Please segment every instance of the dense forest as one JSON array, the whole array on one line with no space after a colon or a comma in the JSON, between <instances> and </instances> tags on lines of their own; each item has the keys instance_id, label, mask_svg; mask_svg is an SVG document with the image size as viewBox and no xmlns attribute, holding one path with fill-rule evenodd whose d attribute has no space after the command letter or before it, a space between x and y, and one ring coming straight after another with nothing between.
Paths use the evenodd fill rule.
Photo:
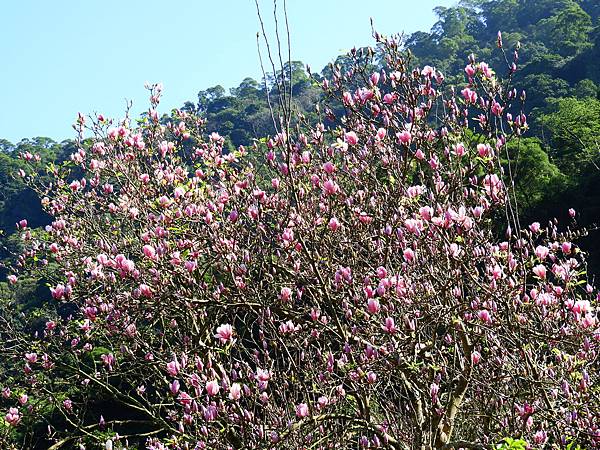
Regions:
<instances>
[{"instance_id":1,"label":"dense forest","mask_svg":"<svg viewBox=\"0 0 600 450\"><path fill-rule=\"evenodd\" d=\"M422 77L421 68L432 66L431 72L444 81L444 89L454 93L474 85L468 78L474 76L468 73L475 65L475 61L484 61L497 72L498 78L516 88L507 94L508 99L522 108L527 117L526 123L522 123L520 114L516 126L510 113L506 122L517 131L515 138L508 142L506 156L499 156L500 171L510 171L510 178L514 183L514 204L518 209L518 219L525 230L531 222L538 221L545 227L547 223L550 236L563 232L581 248L589 266L581 269L577 275L592 280L600 271L600 232L596 229L600 218L600 192L597 187L600 182L600 3L595 0L462 0L456 6L435 8L437 21L429 32L421 31L401 37L401 46L407 57L407 66L416 67L415 78ZM227 156L222 159L229 162L248 152L251 160L261 165L263 154L258 154L259 147L283 141L274 124L272 109L285 115L285 105L288 100L292 111L287 113L291 118L292 126L301 123L305 126L315 126L325 116L325 124L335 128L347 105L341 96L336 97L324 87L332 78L343 77L352 80L360 55L369 54L368 49L353 49L349 54L337 56L334 62L318 72L306 67L302 61L292 61L284 64L281 70L266 74L263 80L245 78L238 86L227 91L220 85L200 90L196 97L166 115L156 119L169 133L173 132L173 118L201 118L204 136L209 136L207 147L216 146ZM32 230L28 239L42 237L57 230L56 225L46 227L54 219L43 210L38 194L22 180L31 170L30 160L39 159L38 167L48 167L36 177L39 185L52 185L62 163L83 158L77 155L79 143L75 140L55 141L48 137L34 137L14 143L0 138L0 257L3 261L0 271L3 280L9 275L18 255L28 243L22 242L19 231ZM62 299L68 296L61 291L57 295L58 284L51 293L49 280L21 277L15 287L6 282L0 282L0 295L14 302L18 311L32 314L27 320L27 333L37 336L48 326L47 317L40 307L49 298ZM389 66L390 46L380 41L363 73L385 73ZM112 355L106 348L98 346L87 358L103 370L112 371ZM489 219L496 237L506 235L511 240L506 221L515 224L500 214ZM471 117L466 132L459 137L465 140L473 136L471 144L479 139L477 128L486 117L481 115ZM232 345L235 339L228 322L220 326L216 335L206 335L212 338L217 337L223 345ZM158 246L145 245L143 250L148 268L164 256ZM205 287L218 278L217 268L208 270L199 277L200 283ZM304 287L298 287L298 293L284 290L273 294L280 301L286 301L295 296L301 297ZM457 323L426 331L433 334L431 346L437 345L440 336ZM71 303L65 303L57 314L60 319L70 318L76 309ZM110 396L98 401L101 405L90 402L88 414L92 417L100 406L112 405ZM393 321L375 327L378 333L383 329L389 335L396 334L396 326ZM64 184L75 192L80 188L78 167L72 173L73 185ZM153 298L149 286L142 284L147 290L139 290L130 298ZM352 132L344 134L346 148L359 141L356 134ZM147 233L149 244L156 237L157 241L171 233L184 232L174 227L158 237ZM469 364L476 365L482 355L469 348ZM576 226L583 231L571 233L563 224L575 218ZM183 259L193 253L188 246L189 239L179 247ZM536 283L546 279L546 271L538 265L534 269L537 276ZM74 399L85 389L77 387L63 387ZM368 311L374 315L380 312L379 302L369 301ZM88 322L101 314L90 301ZM33 434L41 443L45 431L33 424ZM336 231L341 225L332 217L326 223L329 230ZM177 375L179 365L176 355L167 371ZM342 287L345 282L344 267L334 275ZM179 381L175 380L170 386L174 399L179 393ZM457 249L463 238L459 232L449 248ZM114 283L120 282L128 276L127 270L120 266L121 278L114 277ZM294 242L293 233L285 228L283 241ZM50 274L61 263L58 258L45 269ZM150 128L153 119L144 115L139 123ZM415 256L405 252L402 257L403 264L410 263ZM381 173L375 171L371 178L376 183L383 183ZM113 417L115 422L139 419L134 416ZM264 193L257 184L253 196L262 200ZM480 321L492 328L493 321L484 314ZM303 419L309 412L302 408L296 410L297 417ZM236 391L230 391L237 401L242 395L239 383ZM282 335L295 332L293 323L290 328L280 328ZM191 260L184 263L191 274L196 269ZM124 233L117 224L111 231L114 236ZM173 204L186 194L182 189L172 201ZM334 196L341 187L333 183L330 188ZM38 362L37 353L29 358L32 366ZM432 384L431 397L437 400L435 387L437 382ZM570 241L567 250L561 246L565 258L571 252ZM118 325L131 331L130 324L124 321ZM219 295L227 292L222 283L217 290ZM67 429L72 425L52 416ZM121 254L124 264L135 264ZM145 424L134 430L143 435ZM411 146L411 134L402 145ZM215 395L219 392L220 386L211 385ZM279 179L273 179L273 188L277 190ZM556 248L549 247L558 254L559 246L554 236ZM90 141L82 143L91 149L94 142ZM184 266L183 260L178 260L177 270ZM224 350L214 350L217 356L230 350ZM280 92L281 86L289 86L289 91ZM189 150L182 143L181 155ZM161 271L151 271L158 280ZM144 143L136 142L140 150L144 150ZM379 80L378 76L370 81L375 86ZM486 174L482 171L474 176L482 178ZM208 212L205 220L208 224L212 215ZM330 176L335 169L324 168ZM133 208L132 221L138 220ZM255 337L250 334L244 337L249 341ZM140 179L149 175L140 171ZM4 308L12 306L2 300ZM464 110L477 106L467 104ZM115 168L116 177L123 175ZM326 209L324 199L319 206ZM100 420L104 432L104 416ZM104 250L108 253L113 250L107 246ZM435 442L447 442L438 437ZM165 209L171 206L166 199ZM245 269L238 272L242 278ZM577 286L586 284L577 280ZM48 418L56 412L47 412ZM251 344L258 346L258 339ZM579 382L584 384L586 375ZM385 129L379 139L385 137ZM423 355L427 351L423 343ZM493 189L488 182L488 191ZM232 222L238 221L236 214ZM361 219L367 217L360 212ZM132 335L137 332L134 325ZM424 123L424 130L430 124ZM291 245L284 251L291 251ZM422 295L428 295L427 288ZM308 296L313 295L307 288ZM252 356L244 355L243 360ZM82 364L90 362L82 359ZM387 279L385 274L379 278ZM81 429L87 429L79 423ZM24 264L21 256L19 262Z\"/></svg>"}]
</instances>

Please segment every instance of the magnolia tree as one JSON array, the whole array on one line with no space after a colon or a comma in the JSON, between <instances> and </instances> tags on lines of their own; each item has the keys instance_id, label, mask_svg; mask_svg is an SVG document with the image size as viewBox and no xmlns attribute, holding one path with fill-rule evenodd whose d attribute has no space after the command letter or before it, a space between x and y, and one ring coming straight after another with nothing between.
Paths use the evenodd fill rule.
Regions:
<instances>
[{"instance_id":1,"label":"magnolia tree","mask_svg":"<svg viewBox=\"0 0 600 450\"><path fill-rule=\"evenodd\" d=\"M201 119L177 110L170 120L159 120L160 85L151 86L151 108L136 126L99 117L77 120L81 146L67 165L51 167L53 185L37 187L54 222L44 230L32 230L20 222L25 249L9 282L18 285L26 274L48 279L52 298L38 328L6 312L2 318L5 360L15 363L3 379L4 439L43 436L56 449L96 442L111 448L187 449L284 448L490 448L508 436L525 439L531 447L600 446L598 374L599 329L595 289L587 283L584 254L573 242L575 233L554 223L519 225L509 178L512 162L505 145L528 127L515 91L483 62L468 61L465 87L459 93L444 87L444 76L433 67L411 68L397 40L376 36L385 69L372 71L373 51L352 52L353 68L323 81L322 123L289 126L291 115L286 108L276 136L249 149L224 152L224 139L215 133L203 138ZM265 156L259 167L249 163L247 154Z\"/></svg>"}]
</instances>

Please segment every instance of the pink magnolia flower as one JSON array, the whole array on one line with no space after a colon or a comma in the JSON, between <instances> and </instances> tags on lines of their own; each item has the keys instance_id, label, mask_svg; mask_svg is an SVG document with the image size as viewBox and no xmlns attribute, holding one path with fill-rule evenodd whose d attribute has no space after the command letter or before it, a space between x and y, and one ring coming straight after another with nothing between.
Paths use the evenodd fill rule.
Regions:
<instances>
[{"instance_id":1,"label":"pink magnolia flower","mask_svg":"<svg viewBox=\"0 0 600 450\"><path fill-rule=\"evenodd\" d=\"M13 285L17 283L17 276L11 274L11 275L8 276L7 279L11 285L12 283Z\"/></svg>"},{"instance_id":2,"label":"pink magnolia flower","mask_svg":"<svg viewBox=\"0 0 600 450\"><path fill-rule=\"evenodd\" d=\"M434 209L429 206L424 206L420 208L419 209L419 213L422 219L426 221L432 220L431 219L431 218L434 212L433 210Z\"/></svg>"},{"instance_id":3,"label":"pink magnolia flower","mask_svg":"<svg viewBox=\"0 0 600 450\"><path fill-rule=\"evenodd\" d=\"M287 302L291 300L292 296L292 292L291 288L287 287L283 287L280 292L279 299L285 302Z\"/></svg>"},{"instance_id":4,"label":"pink magnolia flower","mask_svg":"<svg viewBox=\"0 0 600 450\"><path fill-rule=\"evenodd\" d=\"M582 317L581 317L579 322L582 327L585 328L592 328L597 326L598 320L596 316L590 313L589 313Z\"/></svg>"},{"instance_id":5,"label":"pink magnolia flower","mask_svg":"<svg viewBox=\"0 0 600 450\"><path fill-rule=\"evenodd\" d=\"M410 132L406 130L403 131L396 134L399 143L406 145L410 144L411 140L412 140L412 136Z\"/></svg>"},{"instance_id":6,"label":"pink magnolia flower","mask_svg":"<svg viewBox=\"0 0 600 450\"><path fill-rule=\"evenodd\" d=\"M538 233L540 231L541 227L540 223L538 222L533 222L533 223L529 225L530 230L534 233Z\"/></svg>"},{"instance_id":7,"label":"pink magnolia flower","mask_svg":"<svg viewBox=\"0 0 600 450\"><path fill-rule=\"evenodd\" d=\"M5 417L6 422L10 424L12 426L16 426L20 423L21 419L21 415L19 412L18 408L11 407Z\"/></svg>"},{"instance_id":8,"label":"pink magnolia flower","mask_svg":"<svg viewBox=\"0 0 600 450\"><path fill-rule=\"evenodd\" d=\"M504 110L504 109L498 102L494 101L492 101L491 110L491 112L495 115L499 117L501 116Z\"/></svg>"},{"instance_id":9,"label":"pink magnolia flower","mask_svg":"<svg viewBox=\"0 0 600 450\"><path fill-rule=\"evenodd\" d=\"M179 186L174 189L174 195L175 199L179 199L184 196L186 191L185 190L182 186Z\"/></svg>"},{"instance_id":10,"label":"pink magnolia flower","mask_svg":"<svg viewBox=\"0 0 600 450\"><path fill-rule=\"evenodd\" d=\"M418 185L414 185L416 186L411 186L406 189L406 192L409 198L415 198L421 195L425 192L425 190L424 186Z\"/></svg>"},{"instance_id":11,"label":"pink magnolia flower","mask_svg":"<svg viewBox=\"0 0 600 450\"><path fill-rule=\"evenodd\" d=\"M435 72L435 69L432 67L428 65L425 65L421 72L421 75L429 78L432 77Z\"/></svg>"},{"instance_id":12,"label":"pink magnolia flower","mask_svg":"<svg viewBox=\"0 0 600 450\"><path fill-rule=\"evenodd\" d=\"M333 217L332 217L329 222L328 224L328 228L333 232L337 231L341 225L337 218Z\"/></svg>"},{"instance_id":13,"label":"pink magnolia flower","mask_svg":"<svg viewBox=\"0 0 600 450\"><path fill-rule=\"evenodd\" d=\"M451 257L452 256L453 258L457 258L459 257L461 253L461 249L459 245L455 243L451 243L449 247L449 252Z\"/></svg>"},{"instance_id":14,"label":"pink magnolia flower","mask_svg":"<svg viewBox=\"0 0 600 450\"><path fill-rule=\"evenodd\" d=\"M487 144L478 144L477 146L477 150L480 157L486 157L490 156L491 152L491 147Z\"/></svg>"},{"instance_id":15,"label":"pink magnolia flower","mask_svg":"<svg viewBox=\"0 0 600 450\"><path fill-rule=\"evenodd\" d=\"M438 159L437 155L434 155L430 158L429 163L430 167L434 170L437 170L440 166L439 157Z\"/></svg>"},{"instance_id":16,"label":"pink magnolia flower","mask_svg":"<svg viewBox=\"0 0 600 450\"><path fill-rule=\"evenodd\" d=\"M377 376L375 372L369 371L367 374L367 381L369 384L373 384L376 382L377 378Z\"/></svg>"},{"instance_id":17,"label":"pink magnolia flower","mask_svg":"<svg viewBox=\"0 0 600 450\"><path fill-rule=\"evenodd\" d=\"M294 239L294 232L291 228L287 228L283 231L282 236L283 243L287 245L286 246L290 244Z\"/></svg>"},{"instance_id":18,"label":"pink magnolia flower","mask_svg":"<svg viewBox=\"0 0 600 450\"><path fill-rule=\"evenodd\" d=\"M387 317L384 322L384 324L382 327L383 330L390 334L395 334L398 330L392 317Z\"/></svg>"},{"instance_id":19,"label":"pink magnolia flower","mask_svg":"<svg viewBox=\"0 0 600 450\"><path fill-rule=\"evenodd\" d=\"M42 367L47 370L52 368L54 365L50 358L47 354L44 354L42 357Z\"/></svg>"},{"instance_id":20,"label":"pink magnolia flower","mask_svg":"<svg viewBox=\"0 0 600 450\"><path fill-rule=\"evenodd\" d=\"M142 250L143 250L144 255L148 258L154 260L156 257L156 251L154 247L150 245L144 245Z\"/></svg>"},{"instance_id":21,"label":"pink magnolia flower","mask_svg":"<svg viewBox=\"0 0 600 450\"><path fill-rule=\"evenodd\" d=\"M545 279L546 277L547 270L545 266L540 264L541 265L537 265L532 269L535 275L542 279Z\"/></svg>"},{"instance_id":22,"label":"pink magnolia flower","mask_svg":"<svg viewBox=\"0 0 600 450\"><path fill-rule=\"evenodd\" d=\"M478 67L479 71L483 74L485 78L490 79L493 77L493 72L492 70L487 63L483 62L480 62Z\"/></svg>"},{"instance_id":23,"label":"pink magnolia flower","mask_svg":"<svg viewBox=\"0 0 600 450\"><path fill-rule=\"evenodd\" d=\"M21 394L18 400L21 405L25 405L28 401L29 399L27 394Z\"/></svg>"},{"instance_id":24,"label":"pink magnolia flower","mask_svg":"<svg viewBox=\"0 0 600 450\"><path fill-rule=\"evenodd\" d=\"M367 308L368 312L372 314L376 314L379 312L380 308L380 304L378 299L374 298L369 298L367 304Z\"/></svg>"},{"instance_id":25,"label":"pink magnolia flower","mask_svg":"<svg viewBox=\"0 0 600 450\"><path fill-rule=\"evenodd\" d=\"M415 219L406 219L404 223L404 225L409 232L419 235L421 231L423 228L423 223L421 220Z\"/></svg>"},{"instance_id":26,"label":"pink magnolia flower","mask_svg":"<svg viewBox=\"0 0 600 450\"><path fill-rule=\"evenodd\" d=\"M481 354L477 351L473 351L471 355L471 361L473 365L477 365L479 362L481 358Z\"/></svg>"},{"instance_id":27,"label":"pink magnolia flower","mask_svg":"<svg viewBox=\"0 0 600 450\"><path fill-rule=\"evenodd\" d=\"M354 145L358 144L359 140L357 135L354 131L350 131L350 132L345 133L344 137L344 141L350 145Z\"/></svg>"},{"instance_id":28,"label":"pink magnolia flower","mask_svg":"<svg viewBox=\"0 0 600 450\"><path fill-rule=\"evenodd\" d=\"M62 299L65 294L65 286L62 284L58 284L55 288L50 288L51 294L54 299L58 300Z\"/></svg>"},{"instance_id":29,"label":"pink magnolia flower","mask_svg":"<svg viewBox=\"0 0 600 450\"><path fill-rule=\"evenodd\" d=\"M336 169L335 165L330 161L328 161L324 163L322 167L325 172L329 174L332 174Z\"/></svg>"},{"instance_id":30,"label":"pink magnolia flower","mask_svg":"<svg viewBox=\"0 0 600 450\"><path fill-rule=\"evenodd\" d=\"M318 402L318 406L321 410L322 409L329 405L330 402L329 401L328 397L324 396L320 396L317 401Z\"/></svg>"},{"instance_id":31,"label":"pink magnolia flower","mask_svg":"<svg viewBox=\"0 0 600 450\"><path fill-rule=\"evenodd\" d=\"M307 417L309 414L309 409L307 404L305 403L301 403L296 406L296 413L297 417L302 418Z\"/></svg>"},{"instance_id":32,"label":"pink magnolia flower","mask_svg":"<svg viewBox=\"0 0 600 450\"><path fill-rule=\"evenodd\" d=\"M102 359L104 365L107 366L108 370L112 370L113 367L115 363L115 359L114 355L111 353L109 354L105 354L101 355L101 359Z\"/></svg>"},{"instance_id":33,"label":"pink magnolia flower","mask_svg":"<svg viewBox=\"0 0 600 450\"><path fill-rule=\"evenodd\" d=\"M364 104L374 96L373 91L369 89L365 88L359 88L357 92L357 96L359 97L362 104Z\"/></svg>"},{"instance_id":34,"label":"pink magnolia flower","mask_svg":"<svg viewBox=\"0 0 600 450\"><path fill-rule=\"evenodd\" d=\"M396 98L394 94L392 94L388 93L384 95L383 100L384 103L390 105L394 102Z\"/></svg>"},{"instance_id":35,"label":"pink magnolia flower","mask_svg":"<svg viewBox=\"0 0 600 450\"><path fill-rule=\"evenodd\" d=\"M348 106L352 106L354 105L354 101L351 93L349 92L344 92L343 95L343 101L344 105Z\"/></svg>"},{"instance_id":36,"label":"pink magnolia flower","mask_svg":"<svg viewBox=\"0 0 600 450\"><path fill-rule=\"evenodd\" d=\"M409 248L408 248L403 251L403 254L404 258L407 262L411 262L414 260L415 256L415 254L413 250Z\"/></svg>"},{"instance_id":37,"label":"pink magnolia flower","mask_svg":"<svg viewBox=\"0 0 600 450\"><path fill-rule=\"evenodd\" d=\"M430 395L434 403L437 403L439 391L440 389L439 385L436 383L432 383L430 386Z\"/></svg>"},{"instance_id":38,"label":"pink magnolia flower","mask_svg":"<svg viewBox=\"0 0 600 450\"><path fill-rule=\"evenodd\" d=\"M205 387L207 392L209 396L213 396L217 395L220 389L219 383L215 380L212 380L207 382Z\"/></svg>"},{"instance_id":39,"label":"pink magnolia flower","mask_svg":"<svg viewBox=\"0 0 600 450\"><path fill-rule=\"evenodd\" d=\"M205 420L209 422L212 421L216 420L218 416L218 410L216 406L214 405L210 405L204 409L203 416Z\"/></svg>"},{"instance_id":40,"label":"pink magnolia flower","mask_svg":"<svg viewBox=\"0 0 600 450\"><path fill-rule=\"evenodd\" d=\"M193 260L187 260L184 264L184 266L187 271L191 273L192 272L197 268L197 262Z\"/></svg>"},{"instance_id":41,"label":"pink magnolia flower","mask_svg":"<svg viewBox=\"0 0 600 450\"><path fill-rule=\"evenodd\" d=\"M584 315L591 311L592 310L590 302L587 300L577 300L574 304L572 308L572 311L577 314Z\"/></svg>"},{"instance_id":42,"label":"pink magnolia flower","mask_svg":"<svg viewBox=\"0 0 600 450\"><path fill-rule=\"evenodd\" d=\"M378 84L380 79L380 74L377 72L373 72L370 77L370 81L371 81L373 85L377 85Z\"/></svg>"},{"instance_id":43,"label":"pink magnolia flower","mask_svg":"<svg viewBox=\"0 0 600 450\"><path fill-rule=\"evenodd\" d=\"M337 194L339 190L339 186L333 180L329 179L323 183L323 192L327 195L331 196Z\"/></svg>"},{"instance_id":44,"label":"pink magnolia flower","mask_svg":"<svg viewBox=\"0 0 600 450\"><path fill-rule=\"evenodd\" d=\"M478 96L476 92L468 88L466 88L461 91L461 93L466 102L470 104L475 104L477 100Z\"/></svg>"},{"instance_id":45,"label":"pink magnolia flower","mask_svg":"<svg viewBox=\"0 0 600 450\"><path fill-rule=\"evenodd\" d=\"M166 367L168 374L174 377L179 373L180 367L179 363L175 360L172 361L166 364Z\"/></svg>"},{"instance_id":46,"label":"pink magnolia flower","mask_svg":"<svg viewBox=\"0 0 600 450\"><path fill-rule=\"evenodd\" d=\"M241 397L241 385L238 383L234 383L230 386L229 393L229 399L236 401L240 399Z\"/></svg>"},{"instance_id":47,"label":"pink magnolia flower","mask_svg":"<svg viewBox=\"0 0 600 450\"><path fill-rule=\"evenodd\" d=\"M161 207L166 208L172 203L172 200L168 197L163 195L158 199L158 203Z\"/></svg>"},{"instance_id":48,"label":"pink magnolia flower","mask_svg":"<svg viewBox=\"0 0 600 450\"><path fill-rule=\"evenodd\" d=\"M271 376L270 372L266 369L264 369L258 368L256 374L257 379L260 381L264 382L269 380Z\"/></svg>"},{"instance_id":49,"label":"pink magnolia flower","mask_svg":"<svg viewBox=\"0 0 600 450\"><path fill-rule=\"evenodd\" d=\"M279 327L279 331L283 334L291 334L296 332L300 330L302 326L298 325L295 325L293 321L292 320L288 320L287 322L281 323Z\"/></svg>"},{"instance_id":50,"label":"pink magnolia flower","mask_svg":"<svg viewBox=\"0 0 600 450\"><path fill-rule=\"evenodd\" d=\"M471 78L475 75L476 71L476 68L472 65L470 64L466 66L464 70L468 77Z\"/></svg>"},{"instance_id":51,"label":"pink magnolia flower","mask_svg":"<svg viewBox=\"0 0 600 450\"><path fill-rule=\"evenodd\" d=\"M152 297L153 293L151 288L148 285L144 284L140 284L139 289L141 295L147 298L148 298Z\"/></svg>"},{"instance_id":52,"label":"pink magnolia flower","mask_svg":"<svg viewBox=\"0 0 600 450\"><path fill-rule=\"evenodd\" d=\"M361 211L358 216L358 219L362 224L367 225L371 223L373 219L374 218L367 213L363 211Z\"/></svg>"},{"instance_id":53,"label":"pink magnolia flower","mask_svg":"<svg viewBox=\"0 0 600 450\"><path fill-rule=\"evenodd\" d=\"M466 150L464 145L463 143L459 143L454 146L453 147L453 152L457 157L461 157L465 155L466 154Z\"/></svg>"},{"instance_id":54,"label":"pink magnolia flower","mask_svg":"<svg viewBox=\"0 0 600 450\"><path fill-rule=\"evenodd\" d=\"M477 315L480 320L486 323L491 323L491 316L488 310L482 310L478 311Z\"/></svg>"},{"instance_id":55,"label":"pink magnolia flower","mask_svg":"<svg viewBox=\"0 0 600 450\"><path fill-rule=\"evenodd\" d=\"M192 404L192 400L193 400L191 396L185 392L181 392L178 397L179 402L183 405L185 406L189 406Z\"/></svg>"},{"instance_id":56,"label":"pink magnolia flower","mask_svg":"<svg viewBox=\"0 0 600 450\"><path fill-rule=\"evenodd\" d=\"M544 430L540 430L536 432L534 436L534 443L538 445L544 444L547 440L547 434Z\"/></svg>"},{"instance_id":57,"label":"pink magnolia flower","mask_svg":"<svg viewBox=\"0 0 600 450\"><path fill-rule=\"evenodd\" d=\"M494 280L500 279L503 275L503 269L499 265L495 265L492 269L492 276Z\"/></svg>"},{"instance_id":58,"label":"pink magnolia flower","mask_svg":"<svg viewBox=\"0 0 600 450\"><path fill-rule=\"evenodd\" d=\"M549 251L548 247L539 245L541 246L539 246L536 247L535 252L536 256L541 260L545 260L549 253Z\"/></svg>"},{"instance_id":59,"label":"pink magnolia flower","mask_svg":"<svg viewBox=\"0 0 600 450\"><path fill-rule=\"evenodd\" d=\"M216 338L220 339L221 343L224 344L231 341L233 336L233 327L229 324L222 324L217 328L215 336Z\"/></svg>"},{"instance_id":60,"label":"pink magnolia flower","mask_svg":"<svg viewBox=\"0 0 600 450\"><path fill-rule=\"evenodd\" d=\"M484 177L483 183L485 190L486 194L491 197L491 199L496 201L501 198L501 195L504 184L496 174L489 174Z\"/></svg>"}]
</instances>

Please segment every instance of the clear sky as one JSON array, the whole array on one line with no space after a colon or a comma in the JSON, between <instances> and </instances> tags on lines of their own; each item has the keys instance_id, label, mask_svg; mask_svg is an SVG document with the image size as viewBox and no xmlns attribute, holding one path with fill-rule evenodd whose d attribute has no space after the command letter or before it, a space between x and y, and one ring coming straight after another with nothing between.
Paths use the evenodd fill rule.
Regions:
<instances>
[{"instance_id":1,"label":"clear sky","mask_svg":"<svg viewBox=\"0 0 600 450\"><path fill-rule=\"evenodd\" d=\"M256 33L259 29L254 0L26 0L10 1L2 1L0 26L0 137L16 143L24 137L45 136L58 140L75 137L71 126L78 112L88 113L99 112L111 117L122 117L127 99L134 102L133 112L138 113L147 107L145 82L163 82L165 90L161 108L165 111L181 106L187 100L195 101L197 91L219 84L227 88L237 86L247 75L260 81L261 75L256 46ZM292 59L309 64L314 71L319 71L331 60L353 47L373 44L369 18L374 18L375 28L383 34L429 30L436 20L432 9L436 6L451 6L456 0L287 0L292 46ZM266 23L273 23L273 5L271 0L260 0L262 13Z\"/></svg>"}]
</instances>

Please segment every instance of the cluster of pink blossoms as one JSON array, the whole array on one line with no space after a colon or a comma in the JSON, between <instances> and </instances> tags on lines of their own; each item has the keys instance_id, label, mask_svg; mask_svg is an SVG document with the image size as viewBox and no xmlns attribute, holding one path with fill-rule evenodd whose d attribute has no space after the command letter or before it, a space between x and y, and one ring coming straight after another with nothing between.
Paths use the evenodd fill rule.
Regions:
<instances>
[{"instance_id":1,"label":"cluster of pink blossoms","mask_svg":"<svg viewBox=\"0 0 600 450\"><path fill-rule=\"evenodd\" d=\"M27 410L17 408L20 399L10 392L4 399L13 403L4 419L14 428L35 422L49 403L68 420L47 439L111 432L111 443L145 444L149 449L357 447L413 448L493 445L506 436L522 437L532 443L562 445L572 441L592 447L600 443L597 360L600 337L597 290L585 279L585 255L576 244L577 232L551 224L520 229L506 176L501 166L510 139L517 139L528 127L514 91L499 81L486 63L469 60L466 84L456 96L435 67L411 68L396 40L378 37L384 69L372 70L373 51L351 51L352 69L332 68L332 78L322 81L325 99L320 123L288 126L291 112L282 101L282 124L267 143L230 151L216 132L204 139L201 119L180 110L161 120L156 112L161 86L151 87L151 107L138 126L102 118L78 120L79 149L71 158L76 171L56 167L53 186L36 186L54 222L39 234L20 224L26 250L17 262L19 273L42 276L52 284L45 327L34 336L9 329L22 370L18 391L28 390ZM147 432L128 427L115 412L139 417ZM99 397L112 403L98 415L91 412ZM74 388L67 401L56 390L66 381ZM506 230L499 238L494 225L505 222ZM247 156L264 154L258 167Z\"/></svg>"}]
</instances>

